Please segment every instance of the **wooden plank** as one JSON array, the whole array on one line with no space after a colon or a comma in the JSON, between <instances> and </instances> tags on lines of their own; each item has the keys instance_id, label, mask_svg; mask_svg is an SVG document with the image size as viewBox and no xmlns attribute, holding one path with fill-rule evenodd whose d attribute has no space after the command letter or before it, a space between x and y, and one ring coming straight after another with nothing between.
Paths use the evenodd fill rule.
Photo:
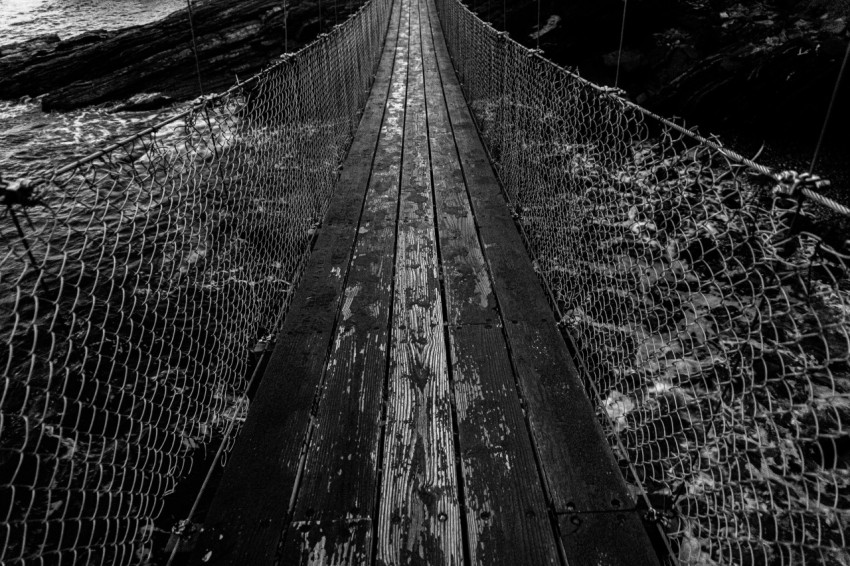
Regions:
<instances>
[{"instance_id":1,"label":"wooden plank","mask_svg":"<svg viewBox=\"0 0 850 566\"><path fill-rule=\"evenodd\" d=\"M371 566L369 551L372 546L373 525L369 519L353 517L343 520L301 521L293 522L286 536L286 544L279 563L286 566L324 564L330 566Z\"/></svg>"},{"instance_id":2,"label":"wooden plank","mask_svg":"<svg viewBox=\"0 0 850 566\"><path fill-rule=\"evenodd\" d=\"M617 513L570 513L559 517L559 524L566 553L572 565L626 566L658 564L658 559L651 545L646 544L645 533L638 513L622 511Z\"/></svg>"},{"instance_id":3,"label":"wooden plank","mask_svg":"<svg viewBox=\"0 0 850 566\"><path fill-rule=\"evenodd\" d=\"M434 191L437 208L442 269L444 279L448 324L453 325L466 323L497 324L499 317L487 267L480 245L458 157L451 125L449 120L435 54L428 7L423 5L420 10L429 19L422 25L426 93Z\"/></svg>"},{"instance_id":4,"label":"wooden plank","mask_svg":"<svg viewBox=\"0 0 850 566\"><path fill-rule=\"evenodd\" d=\"M481 238L493 280L521 390L552 505L559 512L614 511L634 505L585 392L578 372L557 329L552 311L527 255L521 238L511 218L483 147L475 129L451 64L439 25L432 25L436 52L451 120ZM631 553L623 546L598 537L601 528L579 530L567 541L562 534L567 561L572 564L597 563L587 559L610 560L616 550L616 560L629 563L635 555L648 557L644 564L657 564L649 539L639 522L627 521L615 528L610 524L605 528L637 546ZM613 513L600 513L596 519L600 525L614 517ZM427 0L430 11L435 13L433 0Z\"/></svg>"},{"instance_id":5,"label":"wooden plank","mask_svg":"<svg viewBox=\"0 0 850 566\"><path fill-rule=\"evenodd\" d=\"M435 240L427 135L418 11L412 10L410 68L399 228L396 255L396 273L391 360L383 470L377 537L377 564L397 565L412 564L460 564L463 560L459 491L455 471L450 395Z\"/></svg>"},{"instance_id":6,"label":"wooden plank","mask_svg":"<svg viewBox=\"0 0 850 566\"><path fill-rule=\"evenodd\" d=\"M450 63L439 26L433 26L436 51L443 79L447 103L464 172L474 169L470 162L475 162L479 177L486 180L482 185L467 179L476 220L483 225L480 234L491 271L526 402L532 413L530 417L542 458L553 500L557 510L575 510L583 501L597 501L581 495L587 491L578 482L586 481L571 466L563 437L576 437L573 427L585 425L598 432L599 441L587 442L610 452L585 395L577 372L555 324L554 316L526 253L520 236L509 214L502 213L491 215L483 213L478 204L501 191L490 167L488 176L483 164L488 161L479 137L465 126L470 123L469 113ZM563 408L562 402L568 402L576 408L585 407L579 414L583 417L590 414L589 422L575 421L576 416ZM583 511L604 509L582 506L579 510ZM613 456L608 455L603 462L613 462ZM521 290L515 282L526 281ZM548 443L552 445L551 451L544 449ZM456 121L464 126L455 126Z\"/></svg>"},{"instance_id":7,"label":"wooden plank","mask_svg":"<svg viewBox=\"0 0 850 566\"><path fill-rule=\"evenodd\" d=\"M307 453L291 527L286 536L282 556L283 563L333 564L344 558L359 563L371 562L371 533L360 532L372 525L371 517L376 503L382 398L386 379L388 334L394 272L394 254L407 82L407 57L409 38L409 6L405 5L400 11L393 77L363 214L361 219L336 333L327 368L323 396L318 406L314 431ZM340 537L328 531L334 525L349 524L352 517L358 517L356 536Z\"/></svg>"},{"instance_id":8,"label":"wooden plank","mask_svg":"<svg viewBox=\"0 0 850 566\"><path fill-rule=\"evenodd\" d=\"M477 132L449 57L439 22L435 15L432 27L437 58L442 77L446 101L468 190L472 199L476 222L486 251L493 247L493 253L487 255L487 261L493 269L494 280L497 272L512 274L501 278L497 294L503 317L507 311L517 320L539 320L551 318L551 309L542 294L534 291L543 290L533 270L528 268L531 264L493 170ZM436 14L432 0L428 0L429 9Z\"/></svg>"},{"instance_id":9,"label":"wooden plank","mask_svg":"<svg viewBox=\"0 0 850 566\"><path fill-rule=\"evenodd\" d=\"M634 504L585 392L577 370L563 340L552 321L546 325L535 322L516 321L505 324L537 447L544 468L544 472L557 512L577 511L582 512L616 511Z\"/></svg>"},{"instance_id":10,"label":"wooden plank","mask_svg":"<svg viewBox=\"0 0 850 566\"><path fill-rule=\"evenodd\" d=\"M311 409L320 384L354 242L361 206L351 206L352 202L363 202L371 169L371 156L376 147L391 75L394 51L385 49L356 137L344 166L328 216L334 219L333 225L320 233L256 395L206 518L199 542L190 560L191 564L272 564L287 517L302 450L311 420Z\"/></svg>"},{"instance_id":11,"label":"wooden plank","mask_svg":"<svg viewBox=\"0 0 850 566\"><path fill-rule=\"evenodd\" d=\"M524 415L522 410L487 268L476 230L442 90L427 5L420 4L420 10L427 19L422 25L427 109L433 180L450 336L455 406L463 476L469 553L472 564L503 565L535 565L560 563L557 548Z\"/></svg>"},{"instance_id":12,"label":"wooden plank","mask_svg":"<svg viewBox=\"0 0 850 566\"><path fill-rule=\"evenodd\" d=\"M524 416L518 400L513 372L501 328L478 325L451 327L451 340L453 379L463 474L470 554L473 564L492 565L528 565L559 564L558 550Z\"/></svg>"}]
</instances>

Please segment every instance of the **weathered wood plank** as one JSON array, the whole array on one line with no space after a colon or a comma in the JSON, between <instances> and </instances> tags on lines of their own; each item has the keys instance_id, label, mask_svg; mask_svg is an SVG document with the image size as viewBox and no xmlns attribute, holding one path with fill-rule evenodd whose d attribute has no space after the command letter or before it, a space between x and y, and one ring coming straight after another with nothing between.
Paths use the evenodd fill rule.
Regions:
<instances>
[{"instance_id":1,"label":"weathered wood plank","mask_svg":"<svg viewBox=\"0 0 850 566\"><path fill-rule=\"evenodd\" d=\"M409 83L399 228L397 243L394 315L383 471L377 537L377 563L389 565L420 564L460 564L463 560L461 522L452 433L451 407L435 240L424 94L418 10L413 9L412 15Z\"/></svg>"},{"instance_id":2,"label":"weathered wood plank","mask_svg":"<svg viewBox=\"0 0 850 566\"><path fill-rule=\"evenodd\" d=\"M438 62L443 79L446 101L481 238L492 277L533 436L546 481L548 494L556 511L613 511L634 505L583 388L582 382L559 333L544 291L534 272L475 128L452 67L439 25L432 25ZM630 562L633 553L625 552L622 546L597 537L600 529L578 530L568 542L561 533L568 562L573 564ZM631 520L622 525L604 527L639 546L638 556L651 555L651 544L641 525ZM614 513L599 513L597 521L613 520ZM435 12L433 0L426 0L431 11ZM658 564L653 556L644 563Z\"/></svg>"},{"instance_id":3,"label":"weathered wood plank","mask_svg":"<svg viewBox=\"0 0 850 566\"><path fill-rule=\"evenodd\" d=\"M559 517L559 524L566 553L572 565L624 566L647 565L658 564L658 559L652 547L643 540L646 535L637 512L623 512L614 513L571 513ZM589 546L586 541L597 541Z\"/></svg>"},{"instance_id":4,"label":"weathered wood plank","mask_svg":"<svg viewBox=\"0 0 850 566\"><path fill-rule=\"evenodd\" d=\"M510 311L515 318L523 320L539 320L551 317L551 309L542 294L532 292L542 288L534 272L526 267L530 265L528 257L477 131L452 65L437 17L432 27L435 39L435 48L443 78L443 86L452 126L456 138L469 193L472 198L476 222L486 249L494 248L494 253L488 254L487 261L494 269L493 273L511 273L511 277L503 277L497 292L502 312ZM529 295L543 297L543 302L526 300ZM436 13L433 3L428 0L429 8Z\"/></svg>"},{"instance_id":5,"label":"weathered wood plank","mask_svg":"<svg viewBox=\"0 0 850 566\"><path fill-rule=\"evenodd\" d=\"M360 532L371 526L377 491L378 459L382 399L386 377L388 336L394 272L394 253L407 81L407 54L409 46L409 5L395 8L400 12L397 44L386 46L395 53L393 77L370 181L335 336L326 372L324 393L317 410L316 423L306 458L290 531L286 536L282 555L283 563L336 564L345 558L360 563L371 563L371 533ZM338 537L333 531L352 517L360 517L354 537Z\"/></svg>"},{"instance_id":6,"label":"weathered wood plank","mask_svg":"<svg viewBox=\"0 0 850 566\"><path fill-rule=\"evenodd\" d=\"M373 525L369 519L354 517L343 520L294 521L286 535L285 545L279 563L286 566L316 565L341 566L365 566L372 565L369 552L372 546Z\"/></svg>"},{"instance_id":7,"label":"weathered wood plank","mask_svg":"<svg viewBox=\"0 0 850 566\"><path fill-rule=\"evenodd\" d=\"M539 565L559 563L558 552L524 416L517 397L516 386L502 328L478 325L451 327L451 342L453 379L463 474L470 554L473 564L492 565Z\"/></svg>"},{"instance_id":8,"label":"weathered wood plank","mask_svg":"<svg viewBox=\"0 0 850 566\"><path fill-rule=\"evenodd\" d=\"M478 136L470 130L471 118L454 74L439 27L434 25L435 43L450 115L464 172L473 171L467 178L472 202L494 283L521 382L528 381L529 388L523 387L523 392L530 411L530 418L539 449L542 443L552 444L552 452L544 451L541 455L556 509L565 511L569 503L571 510L581 503L583 489L581 476L569 466L565 437L575 437L572 427L586 424L599 434L599 442L591 442L609 452L585 395L578 375L555 324L554 316L528 257L517 229L505 207L482 210L480 206L484 200L497 200L500 190ZM585 406L591 417L587 424L575 420L576 416L561 408L564 401ZM526 281L521 290L515 281ZM613 462L613 457L609 456L603 460ZM544 438L545 432L556 433ZM583 436L592 435L587 430Z\"/></svg>"},{"instance_id":9,"label":"weathered wood plank","mask_svg":"<svg viewBox=\"0 0 850 566\"><path fill-rule=\"evenodd\" d=\"M421 5L421 11L427 18L422 27L426 94L434 189L436 203L448 322L452 325L467 323L496 324L499 318L488 271L478 238L452 130L447 111L435 54L429 13L426 5Z\"/></svg>"},{"instance_id":10,"label":"weathered wood plank","mask_svg":"<svg viewBox=\"0 0 850 566\"><path fill-rule=\"evenodd\" d=\"M311 409L320 384L342 294L342 289L352 252L361 205L365 195L389 87L394 52L385 50L356 137L344 166L328 216L334 222L320 233L256 395L206 518L203 532L190 562L194 564L272 564L287 517L302 450L311 420Z\"/></svg>"},{"instance_id":11,"label":"weathered wood plank","mask_svg":"<svg viewBox=\"0 0 850 566\"><path fill-rule=\"evenodd\" d=\"M425 17L422 28L429 135L440 247L450 334L454 397L464 485L469 551L472 564L537 565L559 563L558 552L525 419L523 414L487 268L476 230L442 90L442 84L435 53L428 5L420 3L420 9Z\"/></svg>"},{"instance_id":12,"label":"weathered wood plank","mask_svg":"<svg viewBox=\"0 0 850 566\"><path fill-rule=\"evenodd\" d=\"M616 511L634 505L584 390L577 370L563 340L552 321L548 325L537 322L506 322L506 328L536 443L557 512L577 511L581 512Z\"/></svg>"}]
</instances>

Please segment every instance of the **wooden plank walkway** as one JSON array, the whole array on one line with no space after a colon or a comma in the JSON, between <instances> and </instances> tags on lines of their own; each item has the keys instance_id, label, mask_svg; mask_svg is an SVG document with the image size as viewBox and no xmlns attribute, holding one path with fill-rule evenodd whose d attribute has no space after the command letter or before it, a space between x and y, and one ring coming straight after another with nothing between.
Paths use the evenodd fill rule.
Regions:
<instances>
[{"instance_id":1,"label":"wooden plank walkway","mask_svg":"<svg viewBox=\"0 0 850 566\"><path fill-rule=\"evenodd\" d=\"M651 545L606 443L486 157L451 66L433 0L396 0L381 64L355 140L302 281L213 502L191 562L195 564L462 565L657 564Z\"/></svg>"}]
</instances>

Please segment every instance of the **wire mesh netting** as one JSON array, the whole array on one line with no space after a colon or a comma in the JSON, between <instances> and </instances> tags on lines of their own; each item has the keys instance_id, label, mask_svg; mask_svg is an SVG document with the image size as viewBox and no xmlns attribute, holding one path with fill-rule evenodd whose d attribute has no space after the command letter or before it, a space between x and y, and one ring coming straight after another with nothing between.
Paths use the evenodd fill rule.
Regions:
<instances>
[{"instance_id":1,"label":"wire mesh netting","mask_svg":"<svg viewBox=\"0 0 850 566\"><path fill-rule=\"evenodd\" d=\"M388 25L391 0L372 0L342 25L294 55L288 55L261 74L152 129L56 172L49 180L5 183L0 260L0 366L3 370L0 421L0 564L144 564L152 560L154 534L172 528L156 520L186 477L225 442L230 443L246 414L248 374L256 346L272 339L279 326L364 107Z\"/></svg>"},{"instance_id":2,"label":"wire mesh netting","mask_svg":"<svg viewBox=\"0 0 850 566\"><path fill-rule=\"evenodd\" d=\"M577 353L589 395L629 484L666 531L669 560L691 565L850 564L847 533L850 514L850 255L845 208L826 201L833 210L820 208L811 198L799 200L800 188L816 198L817 179L789 172L778 174L745 159L551 63L487 25L456 0L437 0L441 21L460 81L536 266Z\"/></svg>"}]
</instances>

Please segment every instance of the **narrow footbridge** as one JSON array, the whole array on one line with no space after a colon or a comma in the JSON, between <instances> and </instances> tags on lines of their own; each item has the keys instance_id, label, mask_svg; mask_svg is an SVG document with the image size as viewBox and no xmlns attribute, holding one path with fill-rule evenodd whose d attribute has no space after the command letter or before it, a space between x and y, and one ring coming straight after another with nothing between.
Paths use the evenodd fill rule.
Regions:
<instances>
[{"instance_id":1,"label":"narrow footbridge","mask_svg":"<svg viewBox=\"0 0 850 566\"><path fill-rule=\"evenodd\" d=\"M281 546L281 563L384 564L559 564L564 552L570 563L657 564L633 502L605 440L485 152L455 76L432 0L401 0L395 3L384 50L367 105L320 233L207 519L199 554L211 564L270 564Z\"/></svg>"},{"instance_id":2,"label":"narrow footbridge","mask_svg":"<svg viewBox=\"0 0 850 566\"><path fill-rule=\"evenodd\" d=\"M164 121L40 179L1 181L4 209L0 263L0 565L90 564L295 565L847 565L850 559L850 244L846 206L824 197L825 181L811 174L772 170L546 60L485 23L457 0L369 0L354 16L297 53L284 55L265 71Z\"/></svg>"}]
</instances>

